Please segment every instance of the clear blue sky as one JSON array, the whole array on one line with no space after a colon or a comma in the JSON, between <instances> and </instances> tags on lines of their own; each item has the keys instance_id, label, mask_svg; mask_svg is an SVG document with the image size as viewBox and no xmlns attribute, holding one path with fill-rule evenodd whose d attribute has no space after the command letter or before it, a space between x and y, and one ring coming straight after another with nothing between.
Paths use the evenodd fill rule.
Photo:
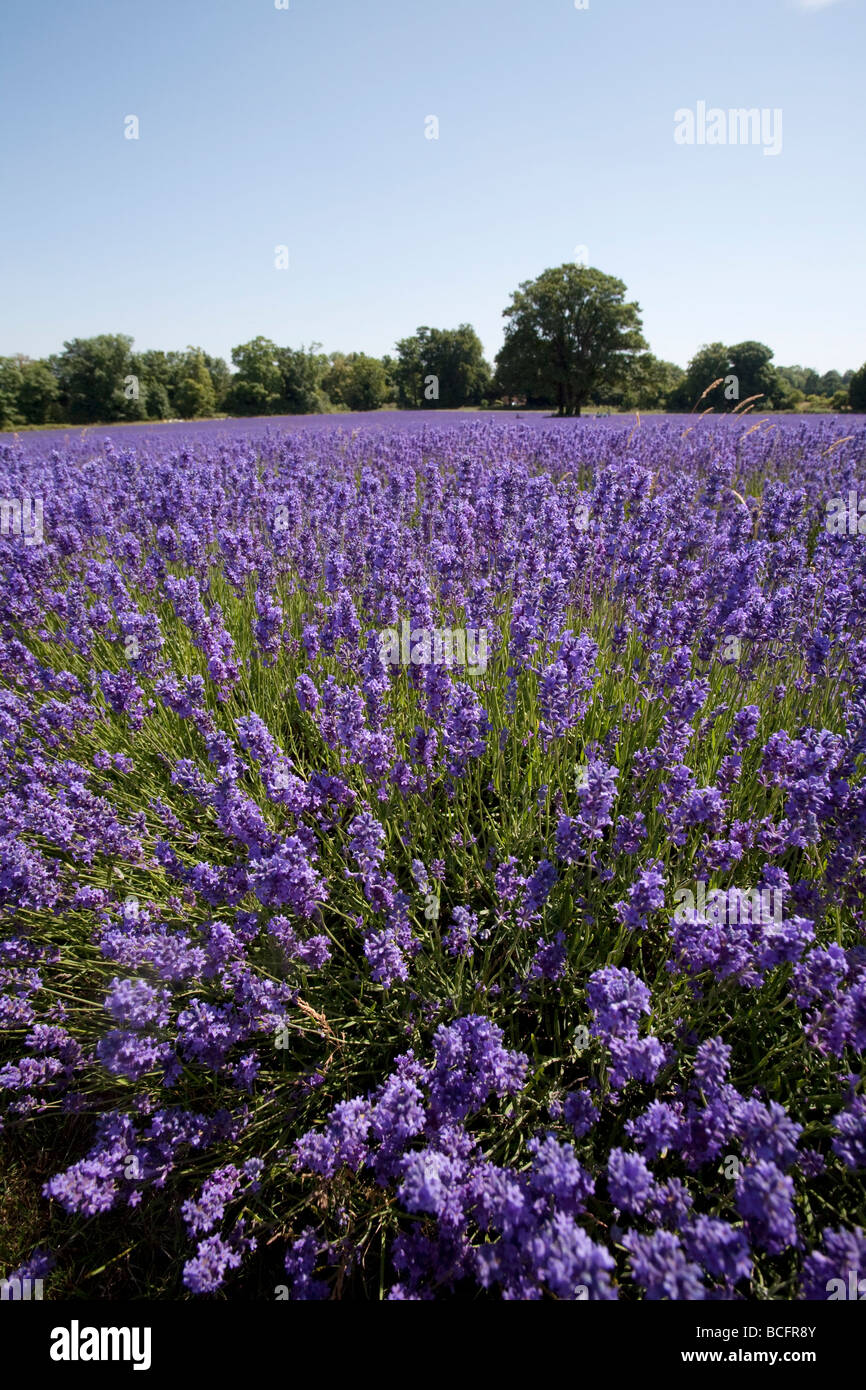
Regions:
<instances>
[{"instance_id":1,"label":"clear blue sky","mask_svg":"<svg viewBox=\"0 0 866 1390\"><path fill-rule=\"evenodd\" d=\"M502 310L519 282L588 248L589 263L622 278L642 307L645 333L655 354L684 364L702 341L757 338L774 348L777 363L846 369L866 360L866 94L866 0L725 0L592 0L582 12L569 0L290 0L288 11L264 0L3 0L0 22L0 353L48 354L70 337L122 330L141 348L198 345L222 355L259 332L291 347L317 340L326 348L384 353L419 325L474 324L490 357L502 343ZM676 145L674 111L707 107L782 109L783 151L767 157L760 145ZM274 247L289 246L289 270L274 268ZM139 116L140 139L123 138L127 115ZM439 140L425 139L425 117L440 122Z\"/></svg>"}]
</instances>

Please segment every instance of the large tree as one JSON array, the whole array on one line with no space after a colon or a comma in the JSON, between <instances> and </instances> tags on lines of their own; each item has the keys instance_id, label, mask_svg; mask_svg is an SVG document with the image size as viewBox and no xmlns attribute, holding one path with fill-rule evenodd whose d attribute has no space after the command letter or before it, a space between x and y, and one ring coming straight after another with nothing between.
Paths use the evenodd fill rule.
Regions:
<instances>
[{"instance_id":1,"label":"large tree","mask_svg":"<svg viewBox=\"0 0 866 1390\"><path fill-rule=\"evenodd\" d=\"M611 389L628 381L633 356L648 347L642 335L639 304L625 300L625 283L594 268L569 263L543 272L536 280L523 282L503 312L508 321L504 343L497 360L497 380L504 393L552 401L561 416L579 415L582 407L602 384Z\"/></svg>"}]
</instances>

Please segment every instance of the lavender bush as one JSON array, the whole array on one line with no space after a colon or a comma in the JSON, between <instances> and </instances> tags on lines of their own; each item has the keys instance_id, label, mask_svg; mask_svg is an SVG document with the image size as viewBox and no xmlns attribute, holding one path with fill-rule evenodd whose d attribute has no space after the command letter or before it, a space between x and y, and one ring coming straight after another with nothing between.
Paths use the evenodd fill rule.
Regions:
<instances>
[{"instance_id":1,"label":"lavender bush","mask_svg":"<svg viewBox=\"0 0 866 1390\"><path fill-rule=\"evenodd\" d=\"M0 496L43 500L43 536L0 539L0 1005L3 1148L40 1186L38 1218L5 1234L19 1271L40 1268L48 1297L100 1289L177 1298L826 1299L829 1282L866 1269L866 1097L859 1062L866 1040L866 780L866 544L856 522L866 489L866 424L849 420L584 421L578 428L486 420L433 427L214 427L0 442ZM441 631L485 633L487 664L475 670L428 639ZM410 632L402 661L384 659L381 632ZM846 527L828 527L831 500L855 496Z\"/></svg>"}]
</instances>

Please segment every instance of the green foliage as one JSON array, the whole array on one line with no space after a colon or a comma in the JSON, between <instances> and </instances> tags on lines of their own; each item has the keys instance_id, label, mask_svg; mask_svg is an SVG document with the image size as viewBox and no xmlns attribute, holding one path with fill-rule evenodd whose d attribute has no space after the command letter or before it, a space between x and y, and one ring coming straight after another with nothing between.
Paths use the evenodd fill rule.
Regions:
<instances>
[{"instance_id":1,"label":"green foliage","mask_svg":"<svg viewBox=\"0 0 866 1390\"><path fill-rule=\"evenodd\" d=\"M229 369L223 359L211 357L198 347L189 347L184 351L150 351L134 354L134 370L138 374L146 403L147 417L154 419L207 417L216 413L230 377Z\"/></svg>"},{"instance_id":2,"label":"green foliage","mask_svg":"<svg viewBox=\"0 0 866 1390\"><path fill-rule=\"evenodd\" d=\"M188 364L176 391L175 402L178 414L186 418L205 417L214 415L216 407L216 396L212 380L201 351L190 349Z\"/></svg>"},{"instance_id":3,"label":"green foliage","mask_svg":"<svg viewBox=\"0 0 866 1390\"><path fill-rule=\"evenodd\" d=\"M277 413L282 393L282 376L277 360L278 349L272 341L260 335L249 342L231 349L232 362L238 369L225 396L225 407L230 414L245 415Z\"/></svg>"},{"instance_id":4,"label":"green foliage","mask_svg":"<svg viewBox=\"0 0 866 1390\"><path fill-rule=\"evenodd\" d=\"M231 382L231 372L224 359L202 352L203 359L211 378L212 387L214 391L217 411L222 410L222 404Z\"/></svg>"},{"instance_id":5,"label":"green foliage","mask_svg":"<svg viewBox=\"0 0 866 1390\"><path fill-rule=\"evenodd\" d=\"M64 343L64 350L58 360L58 377L61 402L65 416L71 423L109 422L145 418L146 395L135 372L131 336L120 334L105 334L87 339L75 339ZM135 395L134 379L138 381L138 395Z\"/></svg>"},{"instance_id":6,"label":"green foliage","mask_svg":"<svg viewBox=\"0 0 866 1390\"><path fill-rule=\"evenodd\" d=\"M413 336L399 341L396 346L397 358L393 368L399 404L413 408L439 408L452 409L481 404L489 395L491 388L491 372L484 356L481 342L472 326L464 323L455 329L436 329L421 325Z\"/></svg>"},{"instance_id":7,"label":"green foliage","mask_svg":"<svg viewBox=\"0 0 866 1390\"><path fill-rule=\"evenodd\" d=\"M2 357L0 361L0 428L8 429L25 422L19 411L18 401L22 383L20 360L14 357Z\"/></svg>"},{"instance_id":8,"label":"green foliage","mask_svg":"<svg viewBox=\"0 0 866 1390\"><path fill-rule=\"evenodd\" d=\"M820 382L820 394L832 397L838 392L842 390L843 383L841 374L837 370L833 369L822 375Z\"/></svg>"},{"instance_id":9,"label":"green foliage","mask_svg":"<svg viewBox=\"0 0 866 1390\"><path fill-rule=\"evenodd\" d=\"M330 355L330 365L322 381L322 388L332 404L353 411L363 411L381 409L391 399L392 388L387 371L380 360L361 353L344 354L337 352Z\"/></svg>"},{"instance_id":10,"label":"green foliage","mask_svg":"<svg viewBox=\"0 0 866 1390\"><path fill-rule=\"evenodd\" d=\"M851 410L860 413L866 413L866 362L859 370L853 373L849 382L848 391L849 402Z\"/></svg>"},{"instance_id":11,"label":"green foliage","mask_svg":"<svg viewBox=\"0 0 866 1390\"><path fill-rule=\"evenodd\" d=\"M509 321L493 377L478 336L468 323L449 330L423 326L396 344L396 356L374 357L361 352L323 354L319 343L297 349L282 347L261 335L231 350L235 371L200 348L134 351L129 335L109 334L67 341L62 353L37 361L20 354L0 358L0 429L67 423L82 424L230 415L305 414L330 410L373 411L395 402L400 407L459 409L501 400L578 415L584 404L609 410L734 411L752 396L758 409L795 409L807 401L810 411L866 410L866 369L819 373L801 365L774 368L771 349L753 340L730 346L715 341L700 348L685 370L650 354L642 337L638 304L624 302L625 284L592 268L567 264L520 285L504 315Z\"/></svg>"},{"instance_id":12,"label":"green foliage","mask_svg":"<svg viewBox=\"0 0 866 1390\"><path fill-rule=\"evenodd\" d=\"M327 410L329 403L322 387L322 382L328 367L328 358L320 350L321 344L313 344L307 349L277 348L277 362L282 384L279 408L280 413L298 414L319 413Z\"/></svg>"},{"instance_id":13,"label":"green foliage","mask_svg":"<svg viewBox=\"0 0 866 1390\"><path fill-rule=\"evenodd\" d=\"M789 388L784 404L784 408L795 408L804 401L808 401L811 412L827 410L836 411L849 408L857 409L849 404L849 388L855 374L850 368L841 374L833 369L821 376L814 370L797 365L776 368L777 379L781 385Z\"/></svg>"},{"instance_id":14,"label":"green foliage","mask_svg":"<svg viewBox=\"0 0 866 1390\"><path fill-rule=\"evenodd\" d=\"M731 346L716 342L702 347L690 362L684 377L669 398L669 409L700 412L711 409L720 412L731 412L743 407L747 401L753 401L758 409L781 408L791 405L792 383L781 378L771 364L773 351L764 344L750 340Z\"/></svg>"},{"instance_id":15,"label":"green foliage","mask_svg":"<svg viewBox=\"0 0 866 1390\"><path fill-rule=\"evenodd\" d=\"M611 390L627 384L635 355L645 348L637 302L625 302L626 284L593 268L566 264L521 284L504 314L508 321L504 345L497 359L497 382L504 394L525 396L528 403L555 404L559 415L577 415L602 383Z\"/></svg>"},{"instance_id":16,"label":"green foliage","mask_svg":"<svg viewBox=\"0 0 866 1390\"><path fill-rule=\"evenodd\" d=\"M619 400L614 398L602 388L592 393L592 400L601 404L617 404L626 409L648 410L661 410L666 409L668 398L685 376L683 369L673 363L656 358L650 353L641 353L633 358L627 379L618 392Z\"/></svg>"},{"instance_id":17,"label":"green foliage","mask_svg":"<svg viewBox=\"0 0 866 1390\"><path fill-rule=\"evenodd\" d=\"M21 383L18 395L18 408L27 424L45 424L49 422L52 410L59 397L57 381L45 361L25 359L21 365Z\"/></svg>"},{"instance_id":18,"label":"green foliage","mask_svg":"<svg viewBox=\"0 0 866 1390\"><path fill-rule=\"evenodd\" d=\"M328 402L322 383L329 366L328 358L318 350L319 344L297 350L279 347L267 338L260 336L232 350L232 360L238 370L225 394L224 405L230 414L245 415L314 413L327 410Z\"/></svg>"},{"instance_id":19,"label":"green foliage","mask_svg":"<svg viewBox=\"0 0 866 1390\"><path fill-rule=\"evenodd\" d=\"M155 350L150 350L132 355L132 372L137 375L144 393L148 418L155 419L170 419L174 415L172 399L177 379L176 363L172 360L179 355Z\"/></svg>"}]
</instances>

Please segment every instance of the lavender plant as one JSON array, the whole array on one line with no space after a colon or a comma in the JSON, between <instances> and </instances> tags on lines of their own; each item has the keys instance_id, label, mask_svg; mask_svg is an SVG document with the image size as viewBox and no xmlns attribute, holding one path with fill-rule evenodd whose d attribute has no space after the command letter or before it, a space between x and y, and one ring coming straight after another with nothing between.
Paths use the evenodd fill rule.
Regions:
<instances>
[{"instance_id":1,"label":"lavender plant","mask_svg":"<svg viewBox=\"0 0 866 1390\"><path fill-rule=\"evenodd\" d=\"M4 1231L6 1264L46 1274L46 1293L252 1298L813 1299L866 1264L864 841L866 837L866 543L826 523L830 498L866 493L866 426L828 419L682 422L464 423L434 428L210 427L0 442L0 493L43 500L43 543L5 537L0 550L0 1084L4 1155L39 1187L31 1218ZM484 632L486 662L471 667L422 634ZM412 649L397 662L382 645L406 624ZM674 911L690 891L700 907Z\"/></svg>"}]
</instances>

